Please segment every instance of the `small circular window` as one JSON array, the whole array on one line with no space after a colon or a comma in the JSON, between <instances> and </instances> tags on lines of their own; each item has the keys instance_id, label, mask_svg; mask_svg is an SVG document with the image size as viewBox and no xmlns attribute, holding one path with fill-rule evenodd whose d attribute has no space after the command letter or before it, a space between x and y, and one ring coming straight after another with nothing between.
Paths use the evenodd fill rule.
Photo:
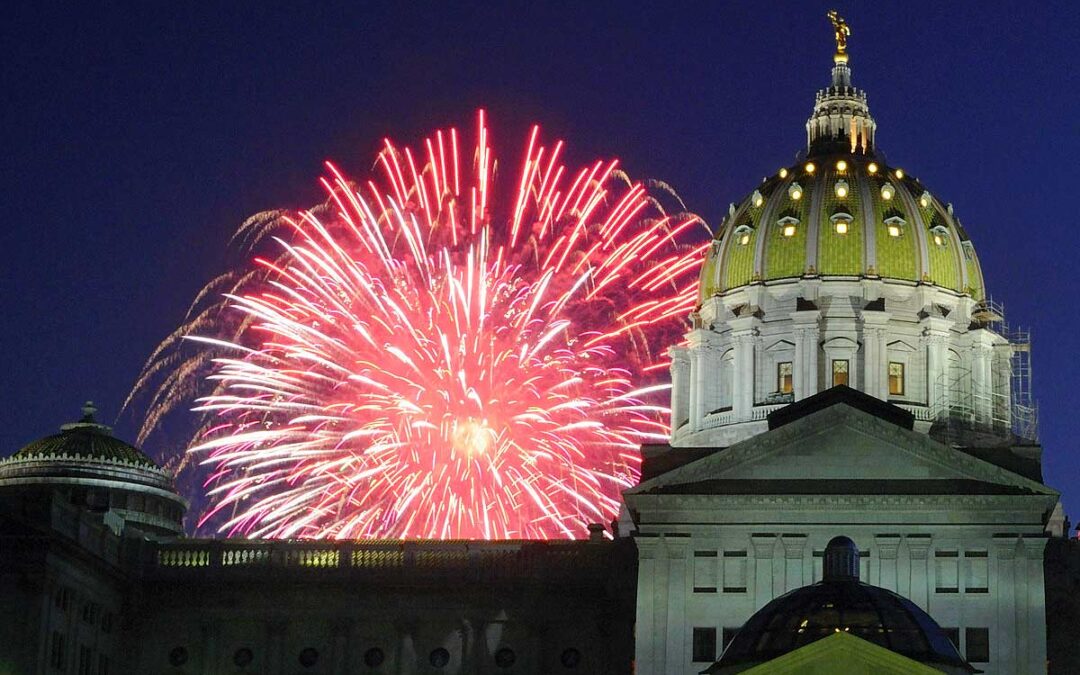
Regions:
<instances>
[{"instance_id":1,"label":"small circular window","mask_svg":"<svg viewBox=\"0 0 1080 675\"><path fill-rule=\"evenodd\" d=\"M429 663L436 668L443 668L450 662L450 653L444 648L438 648L433 650L432 650L429 656Z\"/></svg>"},{"instance_id":2,"label":"small circular window","mask_svg":"<svg viewBox=\"0 0 1080 675\"><path fill-rule=\"evenodd\" d=\"M234 654L233 659L234 664L239 667L244 667L250 664L253 660L253 653L251 649L246 647L238 649Z\"/></svg>"},{"instance_id":3,"label":"small circular window","mask_svg":"<svg viewBox=\"0 0 1080 675\"><path fill-rule=\"evenodd\" d=\"M509 668L516 662L516 655L512 649L503 647L495 653L494 658L496 665L500 668Z\"/></svg>"},{"instance_id":4,"label":"small circular window","mask_svg":"<svg viewBox=\"0 0 1080 675\"><path fill-rule=\"evenodd\" d=\"M560 662L564 668L570 669L575 668L581 663L581 654L578 649L571 648L567 648L560 654Z\"/></svg>"},{"instance_id":5,"label":"small circular window","mask_svg":"<svg viewBox=\"0 0 1080 675\"><path fill-rule=\"evenodd\" d=\"M366 666L374 668L384 663L385 657L383 650L377 647L374 647L367 650L364 655L363 659Z\"/></svg>"},{"instance_id":6,"label":"small circular window","mask_svg":"<svg viewBox=\"0 0 1080 675\"><path fill-rule=\"evenodd\" d=\"M318 662L319 654L316 648L308 647L299 652L298 661L303 667L312 667Z\"/></svg>"},{"instance_id":7,"label":"small circular window","mask_svg":"<svg viewBox=\"0 0 1080 675\"><path fill-rule=\"evenodd\" d=\"M186 648L182 646L176 646L169 652L168 659L171 666L181 666L187 663L188 659L188 652Z\"/></svg>"}]
</instances>

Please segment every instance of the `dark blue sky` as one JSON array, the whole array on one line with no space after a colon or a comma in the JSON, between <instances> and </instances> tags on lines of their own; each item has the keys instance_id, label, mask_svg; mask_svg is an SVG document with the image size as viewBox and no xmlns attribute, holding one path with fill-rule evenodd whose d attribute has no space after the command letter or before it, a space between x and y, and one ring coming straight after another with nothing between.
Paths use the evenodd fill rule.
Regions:
<instances>
[{"instance_id":1,"label":"dark blue sky","mask_svg":"<svg viewBox=\"0 0 1080 675\"><path fill-rule=\"evenodd\" d=\"M330 157L355 174L368 169L381 136L412 142L434 126L470 126L478 106L490 110L496 146L503 156L516 154L528 122L540 122L547 136L568 139L571 162L618 155L632 175L666 180L710 222L804 146L804 124L816 90L828 81L832 43L823 3L397 3L310 7L308 3L133 3L102 8L101 3L26 4L7 10L0 32L3 103L0 107L0 192L4 280L0 302L3 385L0 389L0 456L74 418L83 399L95 398L107 418L113 417L150 349L178 323L197 288L227 264L224 243L244 216L270 207L304 207L316 202L322 161ZM908 2L836 3L854 28L850 43L855 84L868 90L882 149L954 207L977 245L992 296L1005 303L1010 321L1033 328L1035 377L1048 482L1066 493L1067 511L1080 518L1078 385L1080 334L1077 198L1080 150L1080 9L1074 1L1050 4ZM123 419L117 431L131 438L134 421Z\"/></svg>"}]
</instances>

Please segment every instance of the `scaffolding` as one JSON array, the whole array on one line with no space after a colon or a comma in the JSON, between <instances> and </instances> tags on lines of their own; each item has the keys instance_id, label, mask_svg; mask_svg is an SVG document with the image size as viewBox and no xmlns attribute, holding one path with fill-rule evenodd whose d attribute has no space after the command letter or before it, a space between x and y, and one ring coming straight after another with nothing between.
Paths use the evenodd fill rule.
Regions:
<instances>
[{"instance_id":1,"label":"scaffolding","mask_svg":"<svg viewBox=\"0 0 1080 675\"><path fill-rule=\"evenodd\" d=\"M976 375L971 359L950 358L931 384L934 422L932 430L940 440L955 445L968 446L1014 444L1018 442L1038 442L1037 408L1032 391L1031 338L1029 329L1011 328L1006 321L1003 306L989 298L978 305L972 313L972 328L986 328L1004 340L994 345L987 364L988 372Z\"/></svg>"}]
</instances>

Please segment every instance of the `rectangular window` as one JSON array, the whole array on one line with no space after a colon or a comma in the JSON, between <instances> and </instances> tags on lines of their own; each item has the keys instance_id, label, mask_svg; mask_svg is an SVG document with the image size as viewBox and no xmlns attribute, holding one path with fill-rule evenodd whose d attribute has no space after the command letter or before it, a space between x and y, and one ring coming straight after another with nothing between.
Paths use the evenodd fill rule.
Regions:
<instances>
[{"instance_id":1,"label":"rectangular window","mask_svg":"<svg viewBox=\"0 0 1080 675\"><path fill-rule=\"evenodd\" d=\"M964 551L964 567L965 593L988 593L988 559L986 551Z\"/></svg>"},{"instance_id":2,"label":"rectangular window","mask_svg":"<svg viewBox=\"0 0 1080 675\"><path fill-rule=\"evenodd\" d=\"M937 593L958 593L959 589L958 572L958 552L954 551L935 551L935 567L936 585L935 589Z\"/></svg>"},{"instance_id":3,"label":"rectangular window","mask_svg":"<svg viewBox=\"0 0 1080 675\"><path fill-rule=\"evenodd\" d=\"M90 647L85 645L81 645L79 651L78 675L93 675L92 670L92 651Z\"/></svg>"},{"instance_id":4,"label":"rectangular window","mask_svg":"<svg viewBox=\"0 0 1080 675\"><path fill-rule=\"evenodd\" d=\"M716 661L716 629L713 627L693 627L693 661L712 663Z\"/></svg>"},{"instance_id":5,"label":"rectangular window","mask_svg":"<svg viewBox=\"0 0 1080 675\"><path fill-rule=\"evenodd\" d=\"M65 648L64 637L59 631L53 631L50 655L50 664L53 669L62 669L65 664Z\"/></svg>"},{"instance_id":6,"label":"rectangular window","mask_svg":"<svg viewBox=\"0 0 1080 675\"><path fill-rule=\"evenodd\" d=\"M777 391L780 393L793 393L793 366L792 362L779 362L777 365Z\"/></svg>"},{"instance_id":7,"label":"rectangular window","mask_svg":"<svg viewBox=\"0 0 1080 675\"><path fill-rule=\"evenodd\" d=\"M971 662L982 663L986 663L990 661L989 629L984 627L982 628L968 628L965 630L966 656L967 660Z\"/></svg>"},{"instance_id":8,"label":"rectangular window","mask_svg":"<svg viewBox=\"0 0 1080 675\"><path fill-rule=\"evenodd\" d=\"M832 386L849 385L849 360L832 360Z\"/></svg>"},{"instance_id":9,"label":"rectangular window","mask_svg":"<svg viewBox=\"0 0 1080 675\"><path fill-rule=\"evenodd\" d=\"M723 562L723 592L728 593L745 593L747 589L747 551L725 551Z\"/></svg>"},{"instance_id":10,"label":"rectangular window","mask_svg":"<svg viewBox=\"0 0 1080 675\"><path fill-rule=\"evenodd\" d=\"M693 591L696 593L715 593L717 590L717 551L694 551L694 584Z\"/></svg>"},{"instance_id":11,"label":"rectangular window","mask_svg":"<svg viewBox=\"0 0 1080 675\"><path fill-rule=\"evenodd\" d=\"M899 362L889 362L888 370L889 394L893 396L904 396L904 364Z\"/></svg>"}]
</instances>

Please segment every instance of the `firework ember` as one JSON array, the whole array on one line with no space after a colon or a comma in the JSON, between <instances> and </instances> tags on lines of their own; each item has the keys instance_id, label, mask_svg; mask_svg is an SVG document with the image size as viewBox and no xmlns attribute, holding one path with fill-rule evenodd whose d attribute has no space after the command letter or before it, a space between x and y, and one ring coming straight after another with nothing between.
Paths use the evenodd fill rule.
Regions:
<instances>
[{"instance_id":1,"label":"firework ember","mask_svg":"<svg viewBox=\"0 0 1080 675\"><path fill-rule=\"evenodd\" d=\"M355 185L328 163L326 206L296 215L271 214L243 225L237 236L267 243L254 268L213 281L206 294L225 298L212 309L200 310L152 358L139 385L168 373L151 405L150 425L196 375L206 388L195 405L207 422L187 456L207 468L211 504L201 520L227 534L263 537L553 538L579 536L588 522L608 522L617 515L620 492L637 481L640 443L667 437L666 355L659 351L676 340L695 301L702 245L691 245L703 223L693 215L667 215L642 185L628 182L612 160L570 171L561 163L562 143L544 148L534 127L519 172L504 186L498 179L489 133L481 112L475 142L467 147L455 130L437 132L417 151L386 142L371 180ZM199 361L178 360L166 347L180 334L199 344Z\"/></svg>"}]
</instances>

